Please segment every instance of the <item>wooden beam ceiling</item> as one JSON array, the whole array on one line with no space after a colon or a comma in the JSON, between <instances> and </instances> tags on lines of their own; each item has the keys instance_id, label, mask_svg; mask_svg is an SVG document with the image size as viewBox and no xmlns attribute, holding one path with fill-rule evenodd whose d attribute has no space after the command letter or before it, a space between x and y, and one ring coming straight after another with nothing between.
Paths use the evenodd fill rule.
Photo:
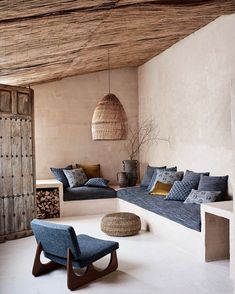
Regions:
<instances>
[{"instance_id":1,"label":"wooden beam ceiling","mask_svg":"<svg viewBox=\"0 0 235 294\"><path fill-rule=\"evenodd\" d=\"M147 1L141 0L48 0L1 0L0 5L0 83L16 85L23 85L42 82L107 69L107 48L110 47L110 68L117 68L127 66L138 66L171 46L175 43L222 15L235 13L235 0L200 1L172 0Z\"/></svg>"}]
</instances>

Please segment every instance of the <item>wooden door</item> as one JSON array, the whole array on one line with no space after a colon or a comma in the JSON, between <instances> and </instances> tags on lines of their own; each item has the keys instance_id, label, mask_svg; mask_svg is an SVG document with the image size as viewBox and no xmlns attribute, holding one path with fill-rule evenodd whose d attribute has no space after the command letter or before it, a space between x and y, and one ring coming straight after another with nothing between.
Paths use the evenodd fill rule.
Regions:
<instances>
[{"instance_id":1,"label":"wooden door","mask_svg":"<svg viewBox=\"0 0 235 294\"><path fill-rule=\"evenodd\" d=\"M0 83L0 241L22 237L31 234L30 221L34 218L35 212L35 174L34 135L33 112L33 90L27 88L2 85Z\"/></svg>"}]
</instances>

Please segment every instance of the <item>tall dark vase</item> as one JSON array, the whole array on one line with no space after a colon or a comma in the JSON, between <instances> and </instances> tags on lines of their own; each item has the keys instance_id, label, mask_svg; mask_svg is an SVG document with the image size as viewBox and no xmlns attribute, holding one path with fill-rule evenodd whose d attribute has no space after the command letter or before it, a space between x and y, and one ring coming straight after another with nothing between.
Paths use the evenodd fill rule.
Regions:
<instances>
[{"instance_id":1,"label":"tall dark vase","mask_svg":"<svg viewBox=\"0 0 235 294\"><path fill-rule=\"evenodd\" d=\"M120 187L127 187L129 185L128 176L126 172L118 172L117 175L117 180Z\"/></svg>"},{"instance_id":2,"label":"tall dark vase","mask_svg":"<svg viewBox=\"0 0 235 294\"><path fill-rule=\"evenodd\" d=\"M138 161L136 160L124 160L122 161L123 165L123 168L126 173L127 173L128 177L129 186L135 186L137 182L138 178L137 168L138 166Z\"/></svg>"}]
</instances>

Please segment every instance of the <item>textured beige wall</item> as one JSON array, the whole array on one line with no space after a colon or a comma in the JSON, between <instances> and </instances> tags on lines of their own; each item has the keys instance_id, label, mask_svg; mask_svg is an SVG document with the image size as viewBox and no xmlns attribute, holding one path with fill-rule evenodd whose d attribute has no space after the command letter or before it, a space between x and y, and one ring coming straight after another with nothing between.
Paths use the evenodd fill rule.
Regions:
<instances>
[{"instance_id":1,"label":"textured beige wall","mask_svg":"<svg viewBox=\"0 0 235 294\"><path fill-rule=\"evenodd\" d=\"M94 109L99 100L108 90L107 71L94 73L68 78L58 81L34 86L35 94L35 132L36 162L36 173L37 179L49 178L53 177L49 170L50 167L62 167L69 164L81 163L90 164L100 163L103 176L115 182L117 172L121 170L121 161L128 158L124 148L124 141L93 141L91 137L91 121ZM137 70L134 68L126 68L111 71L111 92L115 93L123 105L128 117L128 123L133 126L137 126L138 108L138 99Z\"/></svg>"},{"instance_id":2,"label":"textured beige wall","mask_svg":"<svg viewBox=\"0 0 235 294\"><path fill-rule=\"evenodd\" d=\"M232 174L232 153L230 99L231 80L235 78L235 14L230 16L223 16L173 46L158 56L152 59L139 68L138 73L140 121L148 117L153 117L160 130L160 137L170 137L170 144L163 142L151 146L140 153L140 160L143 164L161 165L166 164L170 166L177 165L179 170L210 171L212 175L219 175Z\"/></svg>"},{"instance_id":3,"label":"textured beige wall","mask_svg":"<svg viewBox=\"0 0 235 294\"><path fill-rule=\"evenodd\" d=\"M232 134L232 138L233 156L233 176L231 181L233 190L234 192L235 186L235 76L234 78L231 82L231 118ZM235 269L235 215L234 213L233 222L233 236L230 236L231 242L233 245L233 249L231 252L230 261L231 265L230 278L231 276L234 280L234 294L235 292L235 281L234 277ZM233 203L233 211L235 211L235 200Z\"/></svg>"}]
</instances>

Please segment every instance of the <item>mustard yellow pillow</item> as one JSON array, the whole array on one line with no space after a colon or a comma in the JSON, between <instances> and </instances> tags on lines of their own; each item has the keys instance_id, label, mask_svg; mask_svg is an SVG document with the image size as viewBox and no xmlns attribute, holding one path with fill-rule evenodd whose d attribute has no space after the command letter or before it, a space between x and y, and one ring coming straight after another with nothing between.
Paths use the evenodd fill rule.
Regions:
<instances>
[{"instance_id":1,"label":"mustard yellow pillow","mask_svg":"<svg viewBox=\"0 0 235 294\"><path fill-rule=\"evenodd\" d=\"M168 195L168 194L172 187L172 184L166 183L164 183L157 181L157 183L156 183L154 188L151 192L150 194L153 195L157 195L164 196Z\"/></svg>"},{"instance_id":2,"label":"mustard yellow pillow","mask_svg":"<svg viewBox=\"0 0 235 294\"><path fill-rule=\"evenodd\" d=\"M90 165L88 165L76 164L77 169L78 168L82 168L84 171L88 179L93 178L100 178L100 164Z\"/></svg>"}]
</instances>

